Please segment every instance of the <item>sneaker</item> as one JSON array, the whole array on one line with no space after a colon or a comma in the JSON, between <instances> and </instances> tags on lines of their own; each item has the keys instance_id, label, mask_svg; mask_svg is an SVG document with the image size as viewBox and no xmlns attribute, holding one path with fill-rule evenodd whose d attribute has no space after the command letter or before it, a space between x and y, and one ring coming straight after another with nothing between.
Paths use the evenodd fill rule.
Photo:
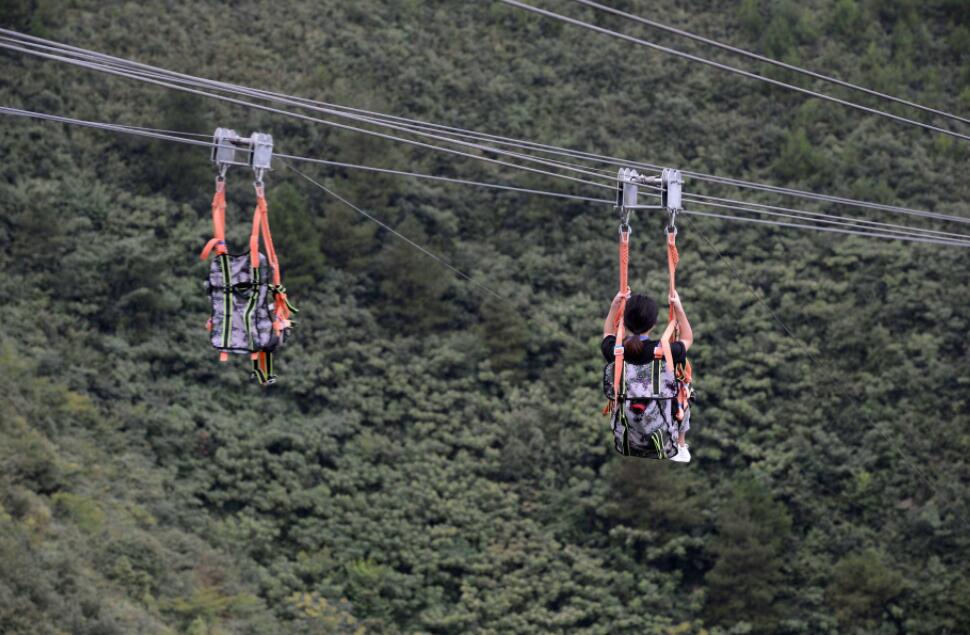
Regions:
<instances>
[{"instance_id":1,"label":"sneaker","mask_svg":"<svg viewBox=\"0 0 970 635\"><path fill-rule=\"evenodd\" d=\"M670 458L671 461L681 462L686 463L690 463L691 457L688 446L685 442L683 445L677 444L677 454Z\"/></svg>"}]
</instances>

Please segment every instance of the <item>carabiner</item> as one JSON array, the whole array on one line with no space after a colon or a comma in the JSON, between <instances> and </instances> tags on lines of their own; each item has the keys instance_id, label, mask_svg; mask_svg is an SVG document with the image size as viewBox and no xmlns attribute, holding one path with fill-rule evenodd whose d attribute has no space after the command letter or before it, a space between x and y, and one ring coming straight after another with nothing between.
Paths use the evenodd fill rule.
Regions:
<instances>
[{"instance_id":1,"label":"carabiner","mask_svg":"<svg viewBox=\"0 0 970 635\"><path fill-rule=\"evenodd\" d=\"M673 209L668 209L669 217L668 223L665 229L665 233L669 235L672 232L676 237L677 233L676 222L677 210Z\"/></svg>"}]
</instances>

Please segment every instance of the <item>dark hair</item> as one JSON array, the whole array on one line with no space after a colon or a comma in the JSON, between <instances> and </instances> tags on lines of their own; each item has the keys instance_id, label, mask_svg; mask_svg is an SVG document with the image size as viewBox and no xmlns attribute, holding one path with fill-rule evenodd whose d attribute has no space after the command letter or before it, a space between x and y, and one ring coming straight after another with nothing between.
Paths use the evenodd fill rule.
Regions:
<instances>
[{"instance_id":1,"label":"dark hair","mask_svg":"<svg viewBox=\"0 0 970 635\"><path fill-rule=\"evenodd\" d=\"M623 343L626 355L641 356L644 351L644 345L639 336L648 331L656 324L658 315L658 304L652 299L642 294L634 294L627 300L624 315L624 325L631 335Z\"/></svg>"}]
</instances>

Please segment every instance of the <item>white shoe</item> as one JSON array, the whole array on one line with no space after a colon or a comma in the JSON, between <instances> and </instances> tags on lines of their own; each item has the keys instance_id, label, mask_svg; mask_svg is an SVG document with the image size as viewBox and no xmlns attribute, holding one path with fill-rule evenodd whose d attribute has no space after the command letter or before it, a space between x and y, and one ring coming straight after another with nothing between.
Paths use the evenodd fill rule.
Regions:
<instances>
[{"instance_id":1,"label":"white shoe","mask_svg":"<svg viewBox=\"0 0 970 635\"><path fill-rule=\"evenodd\" d=\"M688 447L686 443L682 444L677 444L677 454L670 458L671 461L681 462L686 463L690 463L691 457Z\"/></svg>"}]
</instances>

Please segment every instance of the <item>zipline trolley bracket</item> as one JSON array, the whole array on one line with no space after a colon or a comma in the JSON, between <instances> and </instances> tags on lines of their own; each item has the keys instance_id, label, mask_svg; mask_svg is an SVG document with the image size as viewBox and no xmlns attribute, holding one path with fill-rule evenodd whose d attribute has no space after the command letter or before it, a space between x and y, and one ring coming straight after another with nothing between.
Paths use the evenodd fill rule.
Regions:
<instances>
[{"instance_id":1,"label":"zipline trolley bracket","mask_svg":"<svg viewBox=\"0 0 970 635\"><path fill-rule=\"evenodd\" d=\"M616 208L620 211L621 230L628 231L630 214L633 210L667 210L668 217L667 231L676 232L675 218L677 213L682 210L682 189L683 179L680 171L668 168L663 170L660 176L649 176L641 174L636 170L631 168L619 168L617 176ZM652 186L660 190L661 198L661 205L643 205L639 203L639 190L642 185Z\"/></svg>"},{"instance_id":2,"label":"zipline trolley bracket","mask_svg":"<svg viewBox=\"0 0 970 635\"><path fill-rule=\"evenodd\" d=\"M672 233L676 234L676 216L682 209L682 192L683 178L680 171L674 169L666 168L662 171L661 178L662 183L661 198L662 204L668 213L668 223L665 230L668 233Z\"/></svg>"},{"instance_id":3,"label":"zipline trolley bracket","mask_svg":"<svg viewBox=\"0 0 970 635\"><path fill-rule=\"evenodd\" d=\"M250 137L240 137L236 131L231 128L216 128L213 139L212 160L218 167L220 176L224 177L229 166L247 166L253 169L257 182L261 182L263 174L271 168L273 153L273 135L257 132L252 133Z\"/></svg>"}]
</instances>

